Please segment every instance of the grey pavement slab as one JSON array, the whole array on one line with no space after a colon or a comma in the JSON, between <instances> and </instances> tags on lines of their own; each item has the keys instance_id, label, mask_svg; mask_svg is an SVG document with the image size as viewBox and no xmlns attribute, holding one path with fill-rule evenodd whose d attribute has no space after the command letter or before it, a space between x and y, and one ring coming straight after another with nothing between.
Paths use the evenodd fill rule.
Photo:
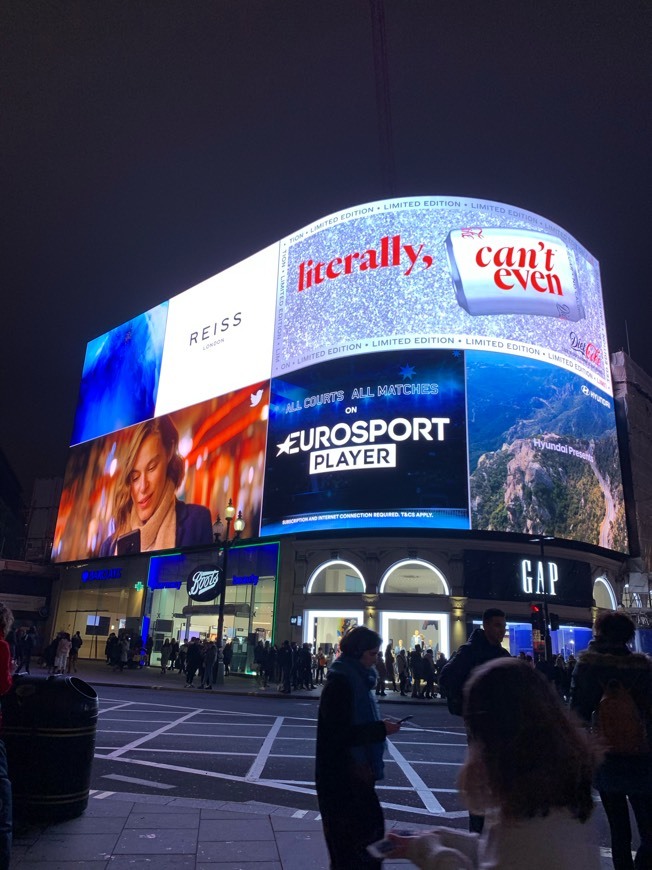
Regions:
<instances>
[{"instance_id":1,"label":"grey pavement slab","mask_svg":"<svg viewBox=\"0 0 652 870\"><path fill-rule=\"evenodd\" d=\"M241 840L247 842L259 840L274 840L274 831L268 817L253 817L245 820L219 819L213 820L201 819L198 838L200 842L234 841Z\"/></svg>"},{"instance_id":2,"label":"grey pavement slab","mask_svg":"<svg viewBox=\"0 0 652 870\"><path fill-rule=\"evenodd\" d=\"M197 858L199 862L216 864L234 862L240 864L244 861L248 862L279 862L279 854L275 840L273 838L269 840L239 840L215 842L199 842L197 852Z\"/></svg>"},{"instance_id":3,"label":"grey pavement slab","mask_svg":"<svg viewBox=\"0 0 652 870\"><path fill-rule=\"evenodd\" d=\"M47 859L43 861L35 861L27 859L16 861L12 858L10 870L77 870L106 870L110 862L106 860L98 861L76 860L68 860L60 861L51 859ZM109 866L113 867L112 862Z\"/></svg>"},{"instance_id":4,"label":"grey pavement slab","mask_svg":"<svg viewBox=\"0 0 652 870\"><path fill-rule=\"evenodd\" d=\"M160 827L151 825L147 828L124 830L114 848L114 853L119 855L134 854L161 855L196 854L197 848L197 829L190 830L180 828Z\"/></svg>"},{"instance_id":5,"label":"grey pavement slab","mask_svg":"<svg viewBox=\"0 0 652 870\"><path fill-rule=\"evenodd\" d=\"M156 814L139 812L132 812L128 818L123 824L125 831L129 829L149 829L154 825L171 830L177 829L198 830L200 822L198 810L180 810L172 816L162 816L158 824L156 821Z\"/></svg>"},{"instance_id":6,"label":"grey pavement slab","mask_svg":"<svg viewBox=\"0 0 652 870\"><path fill-rule=\"evenodd\" d=\"M146 870L150 868L154 870L196 870L196 857L192 855L164 855L148 856L140 854L133 855L113 856L110 861L107 870Z\"/></svg>"},{"instance_id":7,"label":"grey pavement slab","mask_svg":"<svg viewBox=\"0 0 652 870\"><path fill-rule=\"evenodd\" d=\"M114 850L119 838L120 834L69 834L55 833L54 827L40 836L36 842L29 846L24 855L24 860L36 861L63 862L69 860L74 860L88 862L107 862Z\"/></svg>"},{"instance_id":8,"label":"grey pavement slab","mask_svg":"<svg viewBox=\"0 0 652 870\"><path fill-rule=\"evenodd\" d=\"M309 867L313 870L328 870L330 863L328 853L323 835L318 832L305 831L301 832L279 831L275 835L283 870L305 870Z\"/></svg>"},{"instance_id":9,"label":"grey pavement slab","mask_svg":"<svg viewBox=\"0 0 652 870\"><path fill-rule=\"evenodd\" d=\"M198 861L196 865L196 870L283 870L282 865L278 861L269 862L243 861L212 862Z\"/></svg>"}]
</instances>

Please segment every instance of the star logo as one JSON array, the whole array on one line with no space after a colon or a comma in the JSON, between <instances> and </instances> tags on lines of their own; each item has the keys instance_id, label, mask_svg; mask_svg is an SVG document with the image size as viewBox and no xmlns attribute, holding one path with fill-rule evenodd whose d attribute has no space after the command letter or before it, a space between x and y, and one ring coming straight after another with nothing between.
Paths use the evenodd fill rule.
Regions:
<instances>
[{"instance_id":1,"label":"star logo","mask_svg":"<svg viewBox=\"0 0 652 870\"><path fill-rule=\"evenodd\" d=\"M400 369L400 373L405 381L407 379L411 380L415 376L416 370L411 366L405 365Z\"/></svg>"},{"instance_id":2,"label":"star logo","mask_svg":"<svg viewBox=\"0 0 652 870\"><path fill-rule=\"evenodd\" d=\"M293 440L291 434L289 434L283 443L277 445L278 452L277 453L277 457L284 453L290 456L290 448L292 445Z\"/></svg>"}]
</instances>

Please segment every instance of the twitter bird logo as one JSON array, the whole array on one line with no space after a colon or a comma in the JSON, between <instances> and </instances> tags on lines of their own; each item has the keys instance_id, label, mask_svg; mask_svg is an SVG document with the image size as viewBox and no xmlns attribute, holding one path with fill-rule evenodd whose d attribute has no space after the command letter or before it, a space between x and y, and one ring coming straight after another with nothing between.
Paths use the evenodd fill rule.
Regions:
<instances>
[{"instance_id":1,"label":"twitter bird logo","mask_svg":"<svg viewBox=\"0 0 652 870\"><path fill-rule=\"evenodd\" d=\"M262 398L263 393L263 389L261 388L255 393L250 394L250 406L255 407L259 404Z\"/></svg>"}]
</instances>

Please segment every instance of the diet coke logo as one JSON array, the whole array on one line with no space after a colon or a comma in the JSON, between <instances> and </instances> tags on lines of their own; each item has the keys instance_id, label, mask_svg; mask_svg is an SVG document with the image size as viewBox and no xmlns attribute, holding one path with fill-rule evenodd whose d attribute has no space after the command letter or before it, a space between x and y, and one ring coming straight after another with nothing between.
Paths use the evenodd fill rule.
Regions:
<instances>
[{"instance_id":1,"label":"diet coke logo","mask_svg":"<svg viewBox=\"0 0 652 870\"><path fill-rule=\"evenodd\" d=\"M188 595L192 600L199 601L205 601L212 600L220 594L222 583L222 572L220 568L213 565L201 565L192 571L188 577L186 585Z\"/></svg>"},{"instance_id":2,"label":"diet coke logo","mask_svg":"<svg viewBox=\"0 0 652 870\"><path fill-rule=\"evenodd\" d=\"M577 352L596 367L600 367L602 363L602 356L601 349L593 343L585 341L583 337L572 330L569 335L570 344L573 351Z\"/></svg>"}]
</instances>

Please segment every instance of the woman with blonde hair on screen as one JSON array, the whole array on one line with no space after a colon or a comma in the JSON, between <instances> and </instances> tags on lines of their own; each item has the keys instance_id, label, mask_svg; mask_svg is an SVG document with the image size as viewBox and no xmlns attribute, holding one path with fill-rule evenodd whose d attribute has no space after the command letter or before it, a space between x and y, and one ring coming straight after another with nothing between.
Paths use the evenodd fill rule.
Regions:
<instances>
[{"instance_id":1,"label":"woman with blonde hair on screen","mask_svg":"<svg viewBox=\"0 0 652 870\"><path fill-rule=\"evenodd\" d=\"M135 429L120 468L114 507L115 533L103 542L100 552L101 556L169 549L176 547L209 544L213 542L211 514L208 508L200 505L188 504L176 498L176 492L183 482L185 472L183 460L178 451L179 439L177 430L169 416L163 416L139 424Z\"/></svg>"}]
</instances>

